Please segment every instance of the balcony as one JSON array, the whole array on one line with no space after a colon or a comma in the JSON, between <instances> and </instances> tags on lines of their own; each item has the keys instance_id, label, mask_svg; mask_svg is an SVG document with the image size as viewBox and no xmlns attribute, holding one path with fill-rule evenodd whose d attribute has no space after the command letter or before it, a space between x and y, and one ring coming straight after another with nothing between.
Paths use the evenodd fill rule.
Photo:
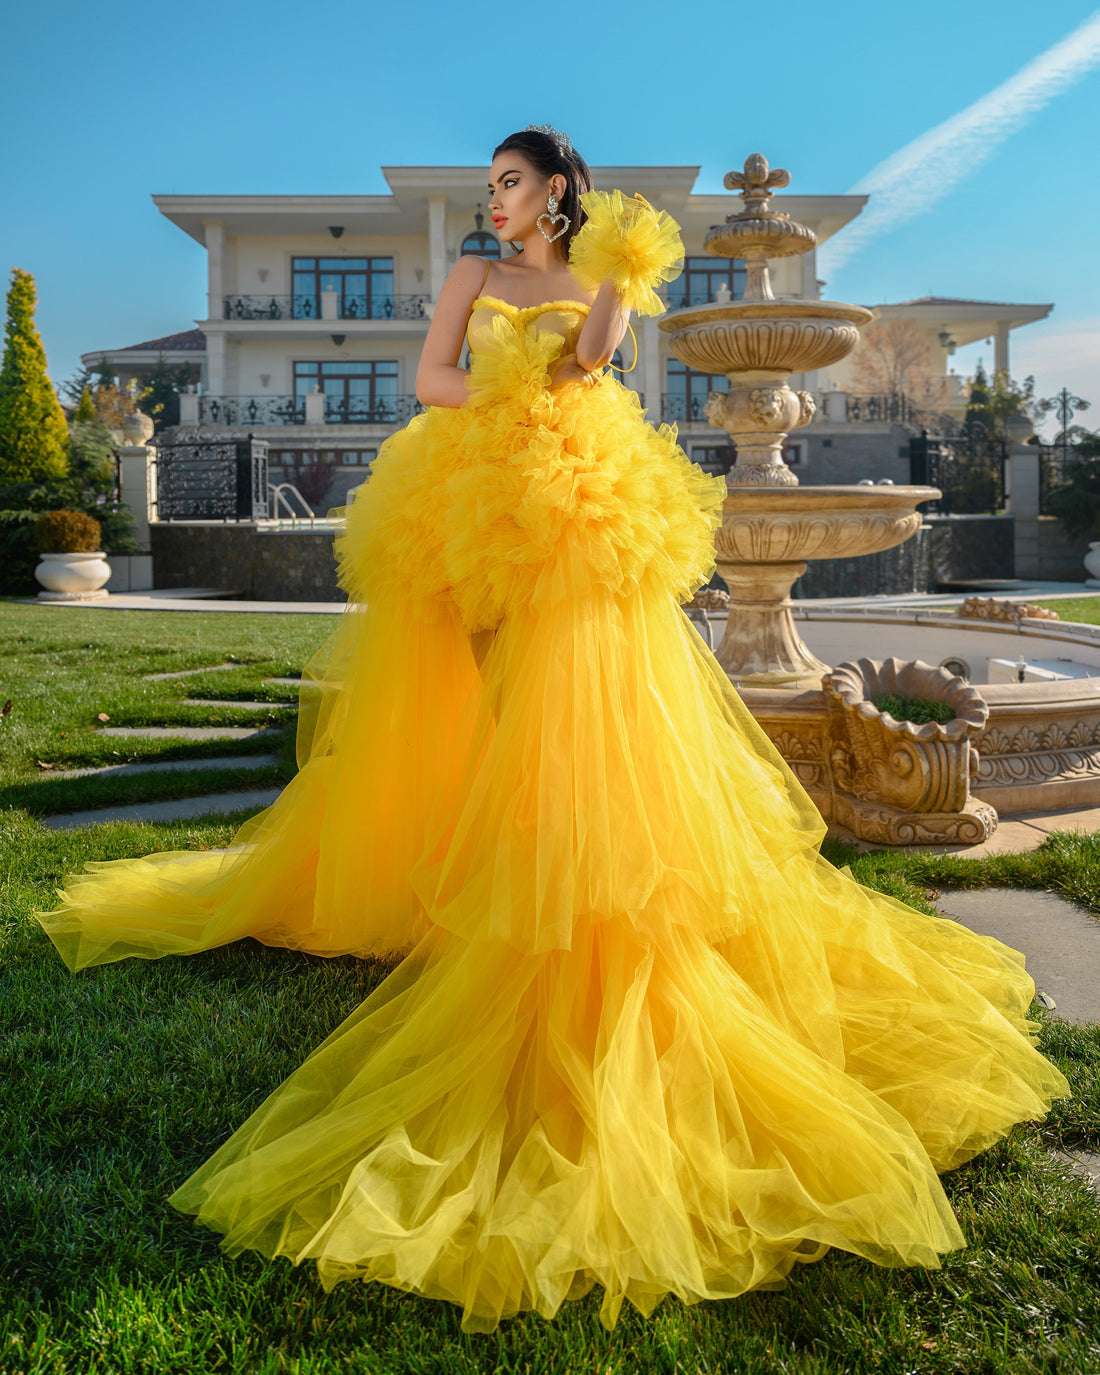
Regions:
<instances>
[{"instance_id":1,"label":"balcony","mask_svg":"<svg viewBox=\"0 0 1100 1375\"><path fill-rule=\"evenodd\" d=\"M265 295L246 295L232 294L224 296L222 318L231 321L293 320L297 321L428 320L429 295L423 294L389 294L381 296L345 296L341 299L336 292L319 294Z\"/></svg>"},{"instance_id":2,"label":"balcony","mask_svg":"<svg viewBox=\"0 0 1100 1375\"><path fill-rule=\"evenodd\" d=\"M694 395L690 398L681 394L670 394L666 393L661 395L660 410L660 419L664 422L684 422L706 426L710 423L706 418L705 409L708 397L701 395Z\"/></svg>"},{"instance_id":3,"label":"balcony","mask_svg":"<svg viewBox=\"0 0 1100 1375\"><path fill-rule=\"evenodd\" d=\"M401 395L345 398L317 393L304 396L258 396L233 397L181 395L181 425L207 425L217 427L251 427L303 425L307 424L393 426L405 423L424 408L414 395Z\"/></svg>"}]
</instances>

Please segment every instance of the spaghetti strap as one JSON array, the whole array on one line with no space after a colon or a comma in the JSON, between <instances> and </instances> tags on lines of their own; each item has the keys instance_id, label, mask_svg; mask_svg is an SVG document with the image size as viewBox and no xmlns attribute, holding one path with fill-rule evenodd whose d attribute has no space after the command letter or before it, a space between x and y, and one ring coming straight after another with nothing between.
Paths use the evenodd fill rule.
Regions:
<instances>
[{"instance_id":1,"label":"spaghetti strap","mask_svg":"<svg viewBox=\"0 0 1100 1375\"><path fill-rule=\"evenodd\" d=\"M489 270L491 263L491 259L486 258L483 276L479 288L479 295L483 292L488 278Z\"/></svg>"}]
</instances>

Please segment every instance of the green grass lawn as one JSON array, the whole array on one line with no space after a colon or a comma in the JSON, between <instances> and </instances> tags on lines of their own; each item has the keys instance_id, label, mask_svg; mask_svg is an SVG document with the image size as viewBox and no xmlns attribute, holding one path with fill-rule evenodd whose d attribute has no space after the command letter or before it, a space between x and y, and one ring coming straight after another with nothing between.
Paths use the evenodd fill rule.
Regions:
<instances>
[{"instance_id":1,"label":"green grass lawn","mask_svg":"<svg viewBox=\"0 0 1100 1375\"><path fill-rule=\"evenodd\" d=\"M1100 624L1100 596L1083 596L1079 598L1061 598L1048 601L1039 600L1034 604L1057 612L1061 620L1093 624Z\"/></svg>"},{"instance_id":2,"label":"green grass lawn","mask_svg":"<svg viewBox=\"0 0 1100 1375\"><path fill-rule=\"evenodd\" d=\"M252 696L254 678L294 673L332 628L327 618L77 611L0 606L9 715L0 722L6 807L0 814L0 1213L0 1372L59 1375L93 1372L283 1373L403 1372L662 1373L957 1375L1100 1371L1100 1203L1054 1154L1055 1148L1100 1149L1100 1030L1044 1021L1043 1046L1071 1080L1075 1097L944 1181L970 1243L937 1270L883 1270L838 1252L795 1272L786 1290L689 1308L668 1300L648 1322L629 1309L612 1335L600 1328L596 1295L564 1308L556 1323L522 1316L491 1336L465 1337L455 1309L379 1286L343 1285L325 1295L310 1268L222 1254L213 1235L167 1208L165 1198L387 973L381 963L316 959L247 942L187 959L132 961L70 976L29 914L51 902L55 885L89 860L227 844L245 815L169 825L112 824L78 832L47 832L29 802L35 758L86 762L77 749L99 709L125 720L145 706L153 716L177 710L199 679L144 685L140 674L240 658L239 695ZM1056 889L1100 912L1100 837L1055 835L1035 854L978 860L829 849L830 859L851 864L857 877L925 908L937 887L999 884ZM235 671L208 675L209 696L227 697Z\"/></svg>"},{"instance_id":3,"label":"green grass lawn","mask_svg":"<svg viewBox=\"0 0 1100 1375\"><path fill-rule=\"evenodd\" d=\"M0 601L0 706L11 700L11 710L0 718L0 807L18 807L36 815L285 783L294 773L295 710L273 705L271 710L187 705L186 698L297 703L294 687L262 683L263 678L292 676L337 627L332 616L114 611L34 606ZM65 780L48 777L55 770L135 762L277 753L280 763L259 771L188 773ZM274 734L247 739L193 742L102 736L101 726L251 726L269 728ZM233 661L237 668L148 682L145 675L216 666Z\"/></svg>"}]
</instances>

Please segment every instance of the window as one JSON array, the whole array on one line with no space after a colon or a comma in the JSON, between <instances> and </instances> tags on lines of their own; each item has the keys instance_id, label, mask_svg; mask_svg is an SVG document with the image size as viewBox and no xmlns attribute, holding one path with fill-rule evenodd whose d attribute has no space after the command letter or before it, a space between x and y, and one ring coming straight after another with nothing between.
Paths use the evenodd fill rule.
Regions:
<instances>
[{"instance_id":1,"label":"window","mask_svg":"<svg viewBox=\"0 0 1100 1375\"><path fill-rule=\"evenodd\" d=\"M501 255L501 246L498 239L486 231L478 230L465 237L459 252L463 255L473 255L488 259L499 259Z\"/></svg>"},{"instance_id":2,"label":"window","mask_svg":"<svg viewBox=\"0 0 1100 1375\"><path fill-rule=\"evenodd\" d=\"M705 408L710 391L727 392L729 385L728 378L723 375L704 374L691 369L680 360L669 359L667 363L667 389L664 420L683 420L706 423Z\"/></svg>"},{"instance_id":3,"label":"window","mask_svg":"<svg viewBox=\"0 0 1100 1375\"><path fill-rule=\"evenodd\" d=\"M398 364L396 360L376 360L357 362L340 360L332 362L312 361L294 363L295 398L302 399L319 386L325 397L325 421L344 423L394 423L398 418Z\"/></svg>"},{"instance_id":4,"label":"window","mask_svg":"<svg viewBox=\"0 0 1100 1375\"><path fill-rule=\"evenodd\" d=\"M732 443L710 445L691 445L691 460L709 473L715 475L723 475L729 472L736 459L736 451Z\"/></svg>"},{"instance_id":5,"label":"window","mask_svg":"<svg viewBox=\"0 0 1100 1375\"><path fill-rule=\"evenodd\" d=\"M341 463L345 466L370 466L377 452L371 448L363 450L342 450L341 455Z\"/></svg>"},{"instance_id":6,"label":"window","mask_svg":"<svg viewBox=\"0 0 1100 1375\"><path fill-rule=\"evenodd\" d=\"M328 289L335 291L339 305L339 319L385 319L394 317L396 310L394 294L394 269L392 257L347 258L293 257L293 318L318 319L322 317L321 294Z\"/></svg>"},{"instance_id":7,"label":"window","mask_svg":"<svg viewBox=\"0 0 1100 1375\"><path fill-rule=\"evenodd\" d=\"M719 286L724 284L730 290L730 299L741 299L744 293L747 268L745 260L714 257L708 256L686 258L683 273L668 286L668 306L675 308L712 302L716 300Z\"/></svg>"},{"instance_id":8,"label":"window","mask_svg":"<svg viewBox=\"0 0 1100 1375\"><path fill-rule=\"evenodd\" d=\"M799 467L804 466L805 462L806 451L804 443L796 441L788 441L781 447L781 455L783 463L789 467Z\"/></svg>"}]
</instances>

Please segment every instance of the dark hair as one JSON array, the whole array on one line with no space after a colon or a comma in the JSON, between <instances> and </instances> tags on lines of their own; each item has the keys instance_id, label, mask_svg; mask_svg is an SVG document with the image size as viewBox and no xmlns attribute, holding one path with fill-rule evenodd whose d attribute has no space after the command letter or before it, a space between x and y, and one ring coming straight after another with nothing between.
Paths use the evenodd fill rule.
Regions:
<instances>
[{"instance_id":1,"label":"dark hair","mask_svg":"<svg viewBox=\"0 0 1100 1375\"><path fill-rule=\"evenodd\" d=\"M547 177L559 174L565 177L567 185L559 204L559 213L563 213L570 222L569 228L557 242L566 257L573 238L587 218L580 204L580 196L593 188L589 167L574 149L567 150L552 137L538 130L524 130L510 135L494 149L493 158L508 150L518 150L538 172Z\"/></svg>"}]
</instances>

